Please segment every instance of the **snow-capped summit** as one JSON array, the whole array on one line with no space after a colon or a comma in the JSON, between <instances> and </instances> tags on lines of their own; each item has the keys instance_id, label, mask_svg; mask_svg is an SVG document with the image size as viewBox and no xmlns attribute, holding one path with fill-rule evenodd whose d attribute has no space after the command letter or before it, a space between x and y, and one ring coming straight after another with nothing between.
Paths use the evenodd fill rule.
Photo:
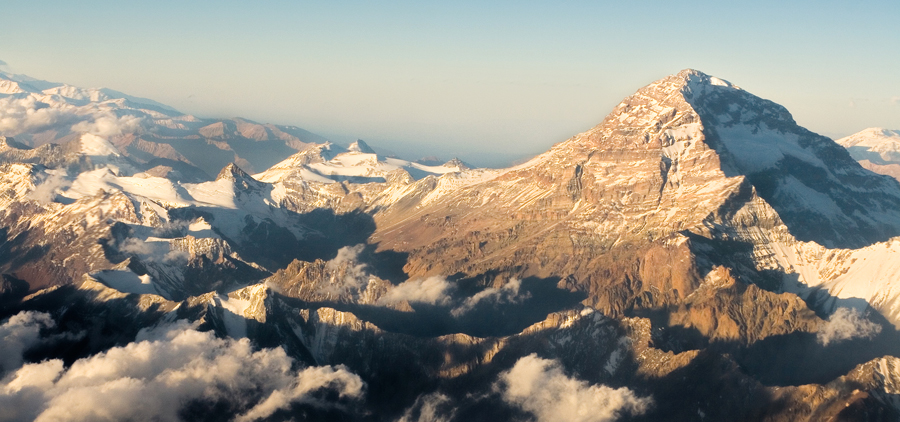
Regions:
<instances>
[{"instance_id":1,"label":"snow-capped summit","mask_svg":"<svg viewBox=\"0 0 900 422\"><path fill-rule=\"evenodd\" d=\"M240 189L249 189L253 187L260 188L263 184L245 172L235 163L231 163L222 169L214 181L219 181L226 180L234 183L235 186Z\"/></svg>"},{"instance_id":2,"label":"snow-capped summit","mask_svg":"<svg viewBox=\"0 0 900 422\"><path fill-rule=\"evenodd\" d=\"M443 167L452 168L456 168L460 170L466 170L474 168L472 166L463 161L458 158L452 158L442 165Z\"/></svg>"},{"instance_id":3,"label":"snow-capped summit","mask_svg":"<svg viewBox=\"0 0 900 422\"><path fill-rule=\"evenodd\" d=\"M461 161L451 161L442 165L427 165L392 157L384 158L380 156L361 139L350 145L346 150L331 143L316 145L294 155L263 172L254 176L257 180L273 183L289 179L294 179L324 183L331 183L345 181L356 183L383 182L388 179L388 174L401 169L417 180L430 175L439 175L458 172L468 169Z\"/></svg>"},{"instance_id":4,"label":"snow-capped summit","mask_svg":"<svg viewBox=\"0 0 900 422\"><path fill-rule=\"evenodd\" d=\"M71 100L93 102L100 102L112 99L99 89L95 88L86 89L73 86L66 84L64 84L59 86L43 90L43 93L50 95L57 95Z\"/></svg>"},{"instance_id":5,"label":"snow-capped summit","mask_svg":"<svg viewBox=\"0 0 900 422\"><path fill-rule=\"evenodd\" d=\"M0 75L0 94L15 94L27 92L21 88L18 82L3 78L3 75Z\"/></svg>"},{"instance_id":6,"label":"snow-capped summit","mask_svg":"<svg viewBox=\"0 0 900 422\"><path fill-rule=\"evenodd\" d=\"M890 176L900 181L900 130L892 130L880 128L869 128L852 135L836 140L836 142L846 148L852 157L856 160L865 168L874 172Z\"/></svg>"},{"instance_id":7,"label":"snow-capped summit","mask_svg":"<svg viewBox=\"0 0 900 422\"><path fill-rule=\"evenodd\" d=\"M880 128L870 128L837 140L836 142L845 147L853 158L858 161L861 166L876 173L890 176L900 181L900 131Z\"/></svg>"},{"instance_id":8,"label":"snow-capped summit","mask_svg":"<svg viewBox=\"0 0 900 422\"><path fill-rule=\"evenodd\" d=\"M366 143L363 140L359 139L358 140L350 144L347 149L350 152L354 152L370 154L375 154L376 152Z\"/></svg>"},{"instance_id":9,"label":"snow-capped summit","mask_svg":"<svg viewBox=\"0 0 900 422\"><path fill-rule=\"evenodd\" d=\"M888 164L900 164L900 130L892 130L881 128L869 128L835 141L846 148L854 158L860 161L867 160L875 164L885 165Z\"/></svg>"},{"instance_id":10,"label":"snow-capped summit","mask_svg":"<svg viewBox=\"0 0 900 422\"><path fill-rule=\"evenodd\" d=\"M900 234L900 214L895 211L900 205L900 187L892 181L876 177L862 168L834 141L799 126L784 107L697 71L682 71L674 80L687 80L682 96L698 115L700 127L708 145L716 151L722 162L722 170L729 175L744 175L751 181L760 196L770 203L798 238L832 246L859 247Z\"/></svg>"}]
</instances>

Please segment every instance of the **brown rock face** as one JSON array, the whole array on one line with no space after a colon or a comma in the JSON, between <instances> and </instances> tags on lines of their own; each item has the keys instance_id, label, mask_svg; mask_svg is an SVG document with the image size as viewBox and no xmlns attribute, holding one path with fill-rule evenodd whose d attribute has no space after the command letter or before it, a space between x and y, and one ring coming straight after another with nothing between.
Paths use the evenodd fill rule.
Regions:
<instances>
[{"instance_id":1,"label":"brown rock face","mask_svg":"<svg viewBox=\"0 0 900 422\"><path fill-rule=\"evenodd\" d=\"M669 325L695 329L703 336L714 341L733 341L749 344L769 337L797 332L815 332L822 322L807 306L800 298L792 294L777 294L763 290L756 286L737 282L726 268L718 267L708 274L703 284L675 308L669 310Z\"/></svg>"},{"instance_id":2,"label":"brown rock face","mask_svg":"<svg viewBox=\"0 0 900 422\"><path fill-rule=\"evenodd\" d=\"M648 86L622 102L599 126L553 147L550 151L489 181L467 185L432 202L418 205L415 211L388 208L375 217L379 227L372 239L385 248L411 253L406 269L413 276L456 273L477 274L496 269L518 276L563 276L566 287L588 292L588 304L614 314L635 306L655 306L679 300L692 292L701 281L688 242L679 232L703 228L703 220L744 187L743 177L725 177L717 152L704 143L703 127L696 112L679 93L686 86L686 75L676 75Z\"/></svg>"}]
</instances>

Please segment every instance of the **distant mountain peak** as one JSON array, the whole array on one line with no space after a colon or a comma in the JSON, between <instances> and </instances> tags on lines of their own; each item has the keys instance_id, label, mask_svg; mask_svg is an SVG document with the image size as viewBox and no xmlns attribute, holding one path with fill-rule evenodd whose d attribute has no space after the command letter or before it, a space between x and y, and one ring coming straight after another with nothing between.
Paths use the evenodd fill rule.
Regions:
<instances>
[{"instance_id":1,"label":"distant mountain peak","mask_svg":"<svg viewBox=\"0 0 900 422\"><path fill-rule=\"evenodd\" d=\"M458 158L454 157L442 165L445 167L451 168L453 167L458 168L461 170L466 170L474 168Z\"/></svg>"},{"instance_id":2,"label":"distant mountain peak","mask_svg":"<svg viewBox=\"0 0 900 422\"><path fill-rule=\"evenodd\" d=\"M252 179L252 177L244 171L235 163L230 163L223 168L220 172L215 179L216 181L223 180L239 181L241 180Z\"/></svg>"},{"instance_id":3,"label":"distant mountain peak","mask_svg":"<svg viewBox=\"0 0 900 422\"><path fill-rule=\"evenodd\" d=\"M877 127L870 127L835 141L847 148L858 145L866 145L870 146L887 141L900 142L900 130L894 130Z\"/></svg>"},{"instance_id":4,"label":"distant mountain peak","mask_svg":"<svg viewBox=\"0 0 900 422\"><path fill-rule=\"evenodd\" d=\"M359 139L358 140L350 144L347 149L350 152L364 153L371 154L377 153L366 143L363 140Z\"/></svg>"},{"instance_id":5,"label":"distant mountain peak","mask_svg":"<svg viewBox=\"0 0 900 422\"><path fill-rule=\"evenodd\" d=\"M851 156L865 168L874 172L890 176L900 180L900 130L893 130L876 127L871 127L835 141L848 150Z\"/></svg>"}]
</instances>

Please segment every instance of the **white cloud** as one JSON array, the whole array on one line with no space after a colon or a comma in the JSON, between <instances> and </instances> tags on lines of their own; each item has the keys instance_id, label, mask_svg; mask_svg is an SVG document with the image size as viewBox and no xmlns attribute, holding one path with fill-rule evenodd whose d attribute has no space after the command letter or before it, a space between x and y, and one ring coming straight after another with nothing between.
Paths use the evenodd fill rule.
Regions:
<instances>
[{"instance_id":1,"label":"white cloud","mask_svg":"<svg viewBox=\"0 0 900 422\"><path fill-rule=\"evenodd\" d=\"M40 339L40 329L47 327L51 327L55 325L49 314L30 311L23 311L5 321L0 327L0 376L8 372L19 368L23 362L23 353L38 343Z\"/></svg>"},{"instance_id":2,"label":"white cloud","mask_svg":"<svg viewBox=\"0 0 900 422\"><path fill-rule=\"evenodd\" d=\"M173 325L153 330L142 330L135 342L75 362L66 370L59 359L25 365L0 383L0 408L15 410L0 413L0 420L60 421L65 420L178 420L182 405L196 400L225 401L237 411L243 412L242 421L263 418L293 403L306 402L321 406L333 406L312 393L324 389L336 390L338 397L356 399L362 397L364 385L360 378L343 367L311 367L298 372L291 369L294 363L282 348L255 350L248 340L220 339L208 332L200 332L182 321Z\"/></svg>"},{"instance_id":3,"label":"white cloud","mask_svg":"<svg viewBox=\"0 0 900 422\"><path fill-rule=\"evenodd\" d=\"M138 238L128 238L119 245L119 250L123 252L135 255L148 262L159 262L167 264L179 265L187 262L190 256L187 252L171 248L171 243L164 241L159 241L147 242Z\"/></svg>"},{"instance_id":4,"label":"white cloud","mask_svg":"<svg viewBox=\"0 0 900 422\"><path fill-rule=\"evenodd\" d=\"M860 311L854 308L840 307L819 328L817 335L817 339L819 343L826 346L830 343L838 342L855 338L871 338L881 332L882 328L879 324L870 321L864 317Z\"/></svg>"},{"instance_id":5,"label":"white cloud","mask_svg":"<svg viewBox=\"0 0 900 422\"><path fill-rule=\"evenodd\" d=\"M35 189L26 196L29 198L45 204L53 201L59 192L70 185L71 185L71 181L67 180L62 174L53 173L51 174L35 187Z\"/></svg>"},{"instance_id":6,"label":"white cloud","mask_svg":"<svg viewBox=\"0 0 900 422\"><path fill-rule=\"evenodd\" d=\"M139 131L144 118L130 115L117 116L111 112L105 111L95 111L90 120L78 122L70 127L73 132L82 132L104 137L115 136Z\"/></svg>"},{"instance_id":7,"label":"white cloud","mask_svg":"<svg viewBox=\"0 0 900 422\"><path fill-rule=\"evenodd\" d=\"M652 404L652 399L638 397L630 390L626 388L615 389L601 385L590 385L586 382L566 376L558 362L540 358L533 354L518 360L512 369L501 373L497 388L505 401L535 415L538 421L603 422L614 421L624 414L643 414Z\"/></svg>"},{"instance_id":8,"label":"white cloud","mask_svg":"<svg viewBox=\"0 0 900 422\"><path fill-rule=\"evenodd\" d=\"M411 279L391 288L376 303L381 306L398 304L403 302L428 304L432 305L452 307L451 314L455 317L459 317L471 311L480 304L488 303L494 305L519 303L531 297L530 292L521 290L521 279L512 279L500 288L487 288L463 300L452 298L457 288L443 276L434 276L423 279Z\"/></svg>"},{"instance_id":9,"label":"white cloud","mask_svg":"<svg viewBox=\"0 0 900 422\"><path fill-rule=\"evenodd\" d=\"M451 302L450 294L454 288L443 276L433 276L425 279L416 279L406 281L394 287L379 299L378 303L383 305L396 304L406 301L410 303L424 303L434 305L447 305Z\"/></svg>"},{"instance_id":10,"label":"white cloud","mask_svg":"<svg viewBox=\"0 0 900 422\"><path fill-rule=\"evenodd\" d=\"M23 98L13 96L0 99L0 135L14 136L26 131L40 129L75 119L76 118L72 110L67 110L51 107L47 104L39 101L31 95Z\"/></svg>"},{"instance_id":11,"label":"white cloud","mask_svg":"<svg viewBox=\"0 0 900 422\"><path fill-rule=\"evenodd\" d=\"M15 136L25 132L35 132L51 129L57 130L64 134L69 131L89 133L103 137L107 137L129 133L139 132L145 119L139 116L129 115L118 116L113 112L107 109L98 109L93 105L79 107L38 94L32 94L25 96L11 96L4 98L0 98L0 135Z\"/></svg>"},{"instance_id":12,"label":"white cloud","mask_svg":"<svg viewBox=\"0 0 900 422\"><path fill-rule=\"evenodd\" d=\"M521 279L510 279L509 282L500 288L488 288L466 299L462 304L451 311L454 316L460 316L472 310L481 302L487 302L495 304L512 303L518 303L531 297L529 292L520 293L521 283Z\"/></svg>"}]
</instances>

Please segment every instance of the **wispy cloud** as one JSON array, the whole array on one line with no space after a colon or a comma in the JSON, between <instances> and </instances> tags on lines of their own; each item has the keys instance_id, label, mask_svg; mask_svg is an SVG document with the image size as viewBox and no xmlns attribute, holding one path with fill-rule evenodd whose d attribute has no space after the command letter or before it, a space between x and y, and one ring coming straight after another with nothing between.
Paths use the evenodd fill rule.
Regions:
<instances>
[{"instance_id":1,"label":"wispy cloud","mask_svg":"<svg viewBox=\"0 0 900 422\"><path fill-rule=\"evenodd\" d=\"M158 241L148 242L138 238L126 238L119 246L119 250L126 253L135 255L145 261L154 262L159 262L167 264L185 264L191 256L186 252L172 248L170 243L166 241Z\"/></svg>"},{"instance_id":2,"label":"wispy cloud","mask_svg":"<svg viewBox=\"0 0 900 422\"><path fill-rule=\"evenodd\" d=\"M521 286L521 280L514 278L500 288L488 288L468 298L459 306L453 309L451 313L455 316L460 316L472 310L480 304L487 303L495 305L502 304L519 303L531 297L529 292L520 292Z\"/></svg>"},{"instance_id":3,"label":"wispy cloud","mask_svg":"<svg viewBox=\"0 0 900 422\"><path fill-rule=\"evenodd\" d=\"M88 133L107 138L110 137L130 133L135 133L140 131L144 118L131 115L117 116L111 112L97 112L92 115L90 119L79 122L71 126L72 132L81 132Z\"/></svg>"},{"instance_id":4,"label":"wispy cloud","mask_svg":"<svg viewBox=\"0 0 900 422\"><path fill-rule=\"evenodd\" d=\"M326 263L326 270L332 272L333 276L326 283L322 283L318 289L319 293L339 295L348 294L352 296L357 296L367 287L370 277L366 270L367 264L359 262L359 256L365 248L365 244L356 244L358 245L342 247L338 251L336 257Z\"/></svg>"},{"instance_id":5,"label":"wispy cloud","mask_svg":"<svg viewBox=\"0 0 900 422\"><path fill-rule=\"evenodd\" d=\"M449 397L440 393L430 393L417 398L414 404L404 412L404 414L397 422L447 422L453 419L455 415L455 408Z\"/></svg>"},{"instance_id":6,"label":"wispy cloud","mask_svg":"<svg viewBox=\"0 0 900 422\"><path fill-rule=\"evenodd\" d=\"M61 190L71 185L71 181L64 176L58 173L51 173L44 180L37 184L34 190L30 192L27 196L29 198L45 204L53 201Z\"/></svg>"},{"instance_id":7,"label":"wispy cloud","mask_svg":"<svg viewBox=\"0 0 900 422\"><path fill-rule=\"evenodd\" d=\"M819 329L817 335L817 339L820 344L825 345L855 338L872 338L881 332L882 328L879 324L870 321L864 317L860 311L854 308L849 308L843 307L837 309Z\"/></svg>"}]
</instances>

